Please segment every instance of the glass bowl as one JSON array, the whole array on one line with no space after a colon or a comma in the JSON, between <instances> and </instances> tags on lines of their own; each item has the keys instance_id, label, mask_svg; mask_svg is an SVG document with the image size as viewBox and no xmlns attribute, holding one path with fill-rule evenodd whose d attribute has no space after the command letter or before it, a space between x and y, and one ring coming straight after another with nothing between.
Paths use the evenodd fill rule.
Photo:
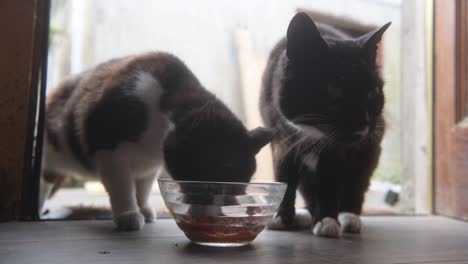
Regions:
<instances>
[{"instance_id":1,"label":"glass bowl","mask_svg":"<svg viewBox=\"0 0 468 264\"><path fill-rule=\"evenodd\" d=\"M158 179L160 191L167 208L179 227L192 242L202 245L224 247L246 245L255 239L271 220L283 198L287 185L279 182L257 183L218 182L198 181L177 181L170 179Z\"/></svg>"}]
</instances>

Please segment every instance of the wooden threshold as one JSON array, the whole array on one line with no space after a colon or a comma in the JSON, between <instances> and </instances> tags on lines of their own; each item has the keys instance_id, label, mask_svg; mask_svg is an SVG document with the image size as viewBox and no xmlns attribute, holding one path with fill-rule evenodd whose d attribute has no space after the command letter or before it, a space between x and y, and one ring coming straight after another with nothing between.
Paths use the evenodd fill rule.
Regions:
<instances>
[{"instance_id":1,"label":"wooden threshold","mask_svg":"<svg viewBox=\"0 0 468 264\"><path fill-rule=\"evenodd\" d=\"M195 245L188 241L172 220L159 220L154 223L146 225L143 230L136 232L117 232L110 221L69 221L15 222L0 224L0 263L88 263L204 263L345 263L374 264L397 263L450 263L455 264L468 263L468 223L441 217L430 216L428 217L364 217L364 228L361 235L346 235L337 240L315 237L308 230L296 232L273 231L267 230L261 233L251 245L239 248L208 248Z\"/></svg>"}]
</instances>

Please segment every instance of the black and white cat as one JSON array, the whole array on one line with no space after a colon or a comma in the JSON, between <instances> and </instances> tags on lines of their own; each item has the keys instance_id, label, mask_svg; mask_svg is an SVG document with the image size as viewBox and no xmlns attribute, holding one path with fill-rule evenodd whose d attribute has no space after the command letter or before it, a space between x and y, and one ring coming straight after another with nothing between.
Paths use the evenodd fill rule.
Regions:
<instances>
[{"instance_id":1,"label":"black and white cat","mask_svg":"<svg viewBox=\"0 0 468 264\"><path fill-rule=\"evenodd\" d=\"M190 70L177 58L164 52L151 52L143 54L111 60L82 73L67 78L47 97L45 133L45 149L43 159L43 173L45 178L75 173L85 176L100 178L110 197L114 220L120 230L139 230L147 222L154 221L155 211L147 202L154 181L164 165L171 176L176 180L223 181L248 182L256 169L255 154L272 139L272 129L259 128L249 131L222 102L204 88Z\"/></svg>"},{"instance_id":2,"label":"black and white cat","mask_svg":"<svg viewBox=\"0 0 468 264\"><path fill-rule=\"evenodd\" d=\"M377 46L390 23L359 38L354 39L331 27L322 25L317 26L306 13L297 13L289 24L286 38L281 40L272 51L264 75L260 106L262 117L267 126L277 129L276 135L272 142L276 180L289 183L286 194L278 212L270 225L271 229L287 229L310 225L313 219L315 223L313 233L320 236L335 237L340 236L340 229L345 232L360 232L361 224L359 217L365 193L368 187L371 176L378 163L381 149L380 144L384 131L384 119L382 113L384 102L383 85L376 63ZM313 218L295 211L295 195L298 187Z\"/></svg>"}]
</instances>

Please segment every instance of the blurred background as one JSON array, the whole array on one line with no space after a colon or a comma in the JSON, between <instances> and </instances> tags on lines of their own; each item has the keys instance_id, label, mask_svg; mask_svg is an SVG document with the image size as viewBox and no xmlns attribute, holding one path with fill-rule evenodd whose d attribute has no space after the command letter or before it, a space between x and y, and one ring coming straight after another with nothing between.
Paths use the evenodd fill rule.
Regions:
<instances>
[{"instance_id":1,"label":"blurred background","mask_svg":"<svg viewBox=\"0 0 468 264\"><path fill-rule=\"evenodd\" d=\"M293 0L283 1L259 0L247 1L210 0L192 1L174 0L170 1L154 0L127 1L121 0L52 0L48 76L48 92L52 91L60 80L68 75L79 72L108 59L151 50L170 52L181 58L207 88L224 101L250 129L262 125L258 112L258 100L261 76L270 51L277 41L284 36L290 20L297 11L305 11L316 21L330 24L343 30L354 36L359 36L390 21L392 25L385 34L380 47L378 59L382 67L382 74L386 84L384 90L386 97L385 114L388 126L383 143L383 153L364 206L366 214L386 214L415 213L413 175L405 174L405 133L403 128L408 120L401 120L405 112L403 103L410 104L402 88L402 46L405 42L405 19L402 19L404 5L401 0L322 0L307 1ZM83 179L68 174L65 184L46 204L44 218L56 218L69 217L73 208L106 209L109 205L107 195L99 182ZM273 180L270 148L266 148L257 156L258 168L253 180ZM153 203L163 212L164 206L159 196L156 182L153 194ZM303 204L299 198L298 205Z\"/></svg>"}]
</instances>

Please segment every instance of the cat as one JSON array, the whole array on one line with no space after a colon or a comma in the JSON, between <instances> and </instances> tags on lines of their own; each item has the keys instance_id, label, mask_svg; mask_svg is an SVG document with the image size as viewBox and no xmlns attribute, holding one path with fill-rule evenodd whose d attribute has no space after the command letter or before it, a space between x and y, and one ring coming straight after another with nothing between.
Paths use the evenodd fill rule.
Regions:
<instances>
[{"instance_id":1,"label":"cat","mask_svg":"<svg viewBox=\"0 0 468 264\"><path fill-rule=\"evenodd\" d=\"M100 179L109 195L114 222L119 230L140 230L146 222L152 222L155 218L155 210L147 203L154 180L164 168L175 180L248 182L256 169L255 154L272 139L273 130L261 127L248 131L239 119L213 94L206 90L185 64L174 55L164 52L149 52L110 60L78 74L66 78L46 97L45 148L43 159L43 175L55 179L58 175L75 174Z\"/></svg>"},{"instance_id":2,"label":"cat","mask_svg":"<svg viewBox=\"0 0 468 264\"><path fill-rule=\"evenodd\" d=\"M304 228L311 225L314 235L337 238L343 232L359 233L361 228L360 217L364 196L369 184L370 178L378 163L381 150L380 144L384 133L385 123L382 112L384 104L383 84L376 61L377 47L385 30L390 26L391 21L378 29L355 39L330 26L318 25L305 13L300 12L293 17L289 24L286 37L278 42L270 54L263 78L259 105L262 118L267 127L275 128L277 131L271 144L273 152L275 180L288 183L287 191L278 211L268 228L275 229ZM296 188L299 190L305 201L307 210L295 210Z\"/></svg>"}]
</instances>

